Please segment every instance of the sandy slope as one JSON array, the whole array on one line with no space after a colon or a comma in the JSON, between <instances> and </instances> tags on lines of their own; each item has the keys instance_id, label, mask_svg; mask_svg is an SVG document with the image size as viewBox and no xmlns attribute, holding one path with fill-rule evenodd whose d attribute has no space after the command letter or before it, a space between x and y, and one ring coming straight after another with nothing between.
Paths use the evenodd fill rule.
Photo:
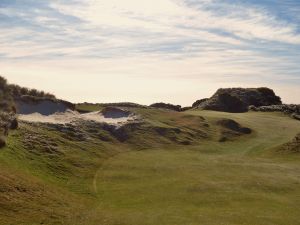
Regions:
<instances>
[{"instance_id":1,"label":"sandy slope","mask_svg":"<svg viewBox=\"0 0 300 225\"><path fill-rule=\"evenodd\" d=\"M137 119L134 115L130 115L122 117L116 118L108 118L104 117L102 113L100 111L83 114L81 114L77 112L69 110L65 111L67 112L61 113L55 113L47 116L39 113L34 113L26 115L20 114L19 117L20 120L30 122L48 123L57 124L63 124L72 123L79 120L96 121L94 122L113 124L119 124L126 123Z\"/></svg>"}]
</instances>

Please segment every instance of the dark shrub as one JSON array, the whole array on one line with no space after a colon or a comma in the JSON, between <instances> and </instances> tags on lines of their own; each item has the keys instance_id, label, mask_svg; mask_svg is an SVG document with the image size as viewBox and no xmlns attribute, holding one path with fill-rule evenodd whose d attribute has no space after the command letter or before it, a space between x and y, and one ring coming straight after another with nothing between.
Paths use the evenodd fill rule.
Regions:
<instances>
[{"instance_id":1,"label":"dark shrub","mask_svg":"<svg viewBox=\"0 0 300 225\"><path fill-rule=\"evenodd\" d=\"M264 95L266 96L270 95L268 96L274 96L275 94L275 92L271 89L264 87L260 87L262 88L257 88L258 91Z\"/></svg>"},{"instance_id":2,"label":"dark shrub","mask_svg":"<svg viewBox=\"0 0 300 225\"><path fill-rule=\"evenodd\" d=\"M202 103L208 100L208 98L204 98L204 99L197 100L197 101L193 103L192 107L194 108L197 107Z\"/></svg>"},{"instance_id":3,"label":"dark shrub","mask_svg":"<svg viewBox=\"0 0 300 225\"><path fill-rule=\"evenodd\" d=\"M192 109L194 107L183 107L183 109L182 107L180 111L186 111Z\"/></svg>"},{"instance_id":4,"label":"dark shrub","mask_svg":"<svg viewBox=\"0 0 300 225\"><path fill-rule=\"evenodd\" d=\"M179 105L175 105L167 103L162 103L163 102L159 103L155 103L151 105L150 106L150 107L157 108L166 109L176 111L181 111L181 106Z\"/></svg>"},{"instance_id":5,"label":"dark shrub","mask_svg":"<svg viewBox=\"0 0 300 225\"><path fill-rule=\"evenodd\" d=\"M107 107L105 108L101 111L101 112L105 118L118 118L127 117L132 113L126 110L120 109L122 108L112 107Z\"/></svg>"},{"instance_id":6,"label":"dark shrub","mask_svg":"<svg viewBox=\"0 0 300 225\"><path fill-rule=\"evenodd\" d=\"M210 99L203 101L199 101L194 103L195 105L200 104L196 107L203 109L231 112L244 112L248 111L248 107L252 105L256 107L262 106L275 105L281 105L282 103L280 97L276 96L273 90L263 87L261 88L227 88L219 89Z\"/></svg>"},{"instance_id":7,"label":"dark shrub","mask_svg":"<svg viewBox=\"0 0 300 225\"><path fill-rule=\"evenodd\" d=\"M4 136L0 136L0 148L2 148L6 146L6 141Z\"/></svg>"},{"instance_id":8,"label":"dark shrub","mask_svg":"<svg viewBox=\"0 0 300 225\"><path fill-rule=\"evenodd\" d=\"M224 93L219 95L220 102L224 105L224 108L226 112L246 112L247 110L247 106L237 97L231 95L227 93Z\"/></svg>"},{"instance_id":9,"label":"dark shrub","mask_svg":"<svg viewBox=\"0 0 300 225\"><path fill-rule=\"evenodd\" d=\"M17 118L15 118L11 121L10 125L10 129L14 130L18 128L18 122Z\"/></svg>"}]
</instances>

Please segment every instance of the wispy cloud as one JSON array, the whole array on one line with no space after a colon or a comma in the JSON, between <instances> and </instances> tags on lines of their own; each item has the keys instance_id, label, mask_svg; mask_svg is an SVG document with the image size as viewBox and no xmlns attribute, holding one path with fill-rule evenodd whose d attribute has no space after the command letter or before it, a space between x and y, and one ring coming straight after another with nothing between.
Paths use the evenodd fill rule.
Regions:
<instances>
[{"instance_id":1,"label":"wispy cloud","mask_svg":"<svg viewBox=\"0 0 300 225\"><path fill-rule=\"evenodd\" d=\"M157 1L135 0L91 0L47 1L1 0L0 5L0 65L3 73L13 77L19 76L22 80L22 74L32 74L39 73L50 74L59 73L66 76L77 74L75 78L79 82L87 76L98 76L97 80L108 82L108 77L115 76L120 77L124 80L140 79L149 80L154 79L182 80L202 84L212 87L226 85L273 85L277 87L300 84L300 17L300 4L295 0L288 0L274 5L271 0L256 1L252 0L235 0L231 1L211 0L161 0ZM141 80L140 86L146 85ZM166 87L170 92L173 87ZM144 101L142 95L140 101Z\"/></svg>"}]
</instances>

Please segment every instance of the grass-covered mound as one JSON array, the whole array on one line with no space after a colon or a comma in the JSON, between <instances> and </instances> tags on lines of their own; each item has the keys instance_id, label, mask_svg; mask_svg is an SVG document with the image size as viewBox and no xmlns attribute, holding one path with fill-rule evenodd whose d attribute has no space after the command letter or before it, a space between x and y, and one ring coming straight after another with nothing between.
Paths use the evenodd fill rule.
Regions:
<instances>
[{"instance_id":1,"label":"grass-covered mound","mask_svg":"<svg viewBox=\"0 0 300 225\"><path fill-rule=\"evenodd\" d=\"M14 113L23 114L40 113L44 115L48 115L57 112L64 112L69 109L71 110L75 110L75 105L67 101L57 99L54 95L47 93L43 91L39 91L35 89L31 89L12 84L9 84L5 78L0 76L0 112L9 114ZM4 122L2 119L2 123Z\"/></svg>"},{"instance_id":2,"label":"grass-covered mound","mask_svg":"<svg viewBox=\"0 0 300 225\"><path fill-rule=\"evenodd\" d=\"M290 141L284 144L277 149L277 151L284 153L298 153L299 155L300 151L300 133L298 134Z\"/></svg>"},{"instance_id":3,"label":"grass-covered mound","mask_svg":"<svg viewBox=\"0 0 300 225\"><path fill-rule=\"evenodd\" d=\"M266 88L224 88L218 90L212 97L206 100L200 100L194 103L193 106L201 109L210 110L238 113L239 112L244 112L248 111L248 107L252 105L257 107L259 106L278 105L282 103L280 97L276 96L273 90Z\"/></svg>"},{"instance_id":4,"label":"grass-covered mound","mask_svg":"<svg viewBox=\"0 0 300 225\"><path fill-rule=\"evenodd\" d=\"M218 124L221 128L220 137L219 141L222 142L224 142L230 140L234 138L242 135L249 134L252 132L250 128L244 127L243 127L238 123L235 121L231 119L221 119L217 121L217 126Z\"/></svg>"}]
</instances>

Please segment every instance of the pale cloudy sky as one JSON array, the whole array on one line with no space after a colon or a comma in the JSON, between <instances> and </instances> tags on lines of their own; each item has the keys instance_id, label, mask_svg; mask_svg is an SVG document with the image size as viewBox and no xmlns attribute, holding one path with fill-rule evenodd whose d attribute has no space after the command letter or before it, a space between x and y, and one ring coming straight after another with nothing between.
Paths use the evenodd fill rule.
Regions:
<instances>
[{"instance_id":1,"label":"pale cloudy sky","mask_svg":"<svg viewBox=\"0 0 300 225\"><path fill-rule=\"evenodd\" d=\"M246 87L267 86L273 88L286 102L300 103L300 0L143 0L0 0L0 74L6 77L10 82L51 92L62 98L75 102L110 102L129 101L147 104L160 101L188 105L198 99L210 96L219 87Z\"/></svg>"}]
</instances>

